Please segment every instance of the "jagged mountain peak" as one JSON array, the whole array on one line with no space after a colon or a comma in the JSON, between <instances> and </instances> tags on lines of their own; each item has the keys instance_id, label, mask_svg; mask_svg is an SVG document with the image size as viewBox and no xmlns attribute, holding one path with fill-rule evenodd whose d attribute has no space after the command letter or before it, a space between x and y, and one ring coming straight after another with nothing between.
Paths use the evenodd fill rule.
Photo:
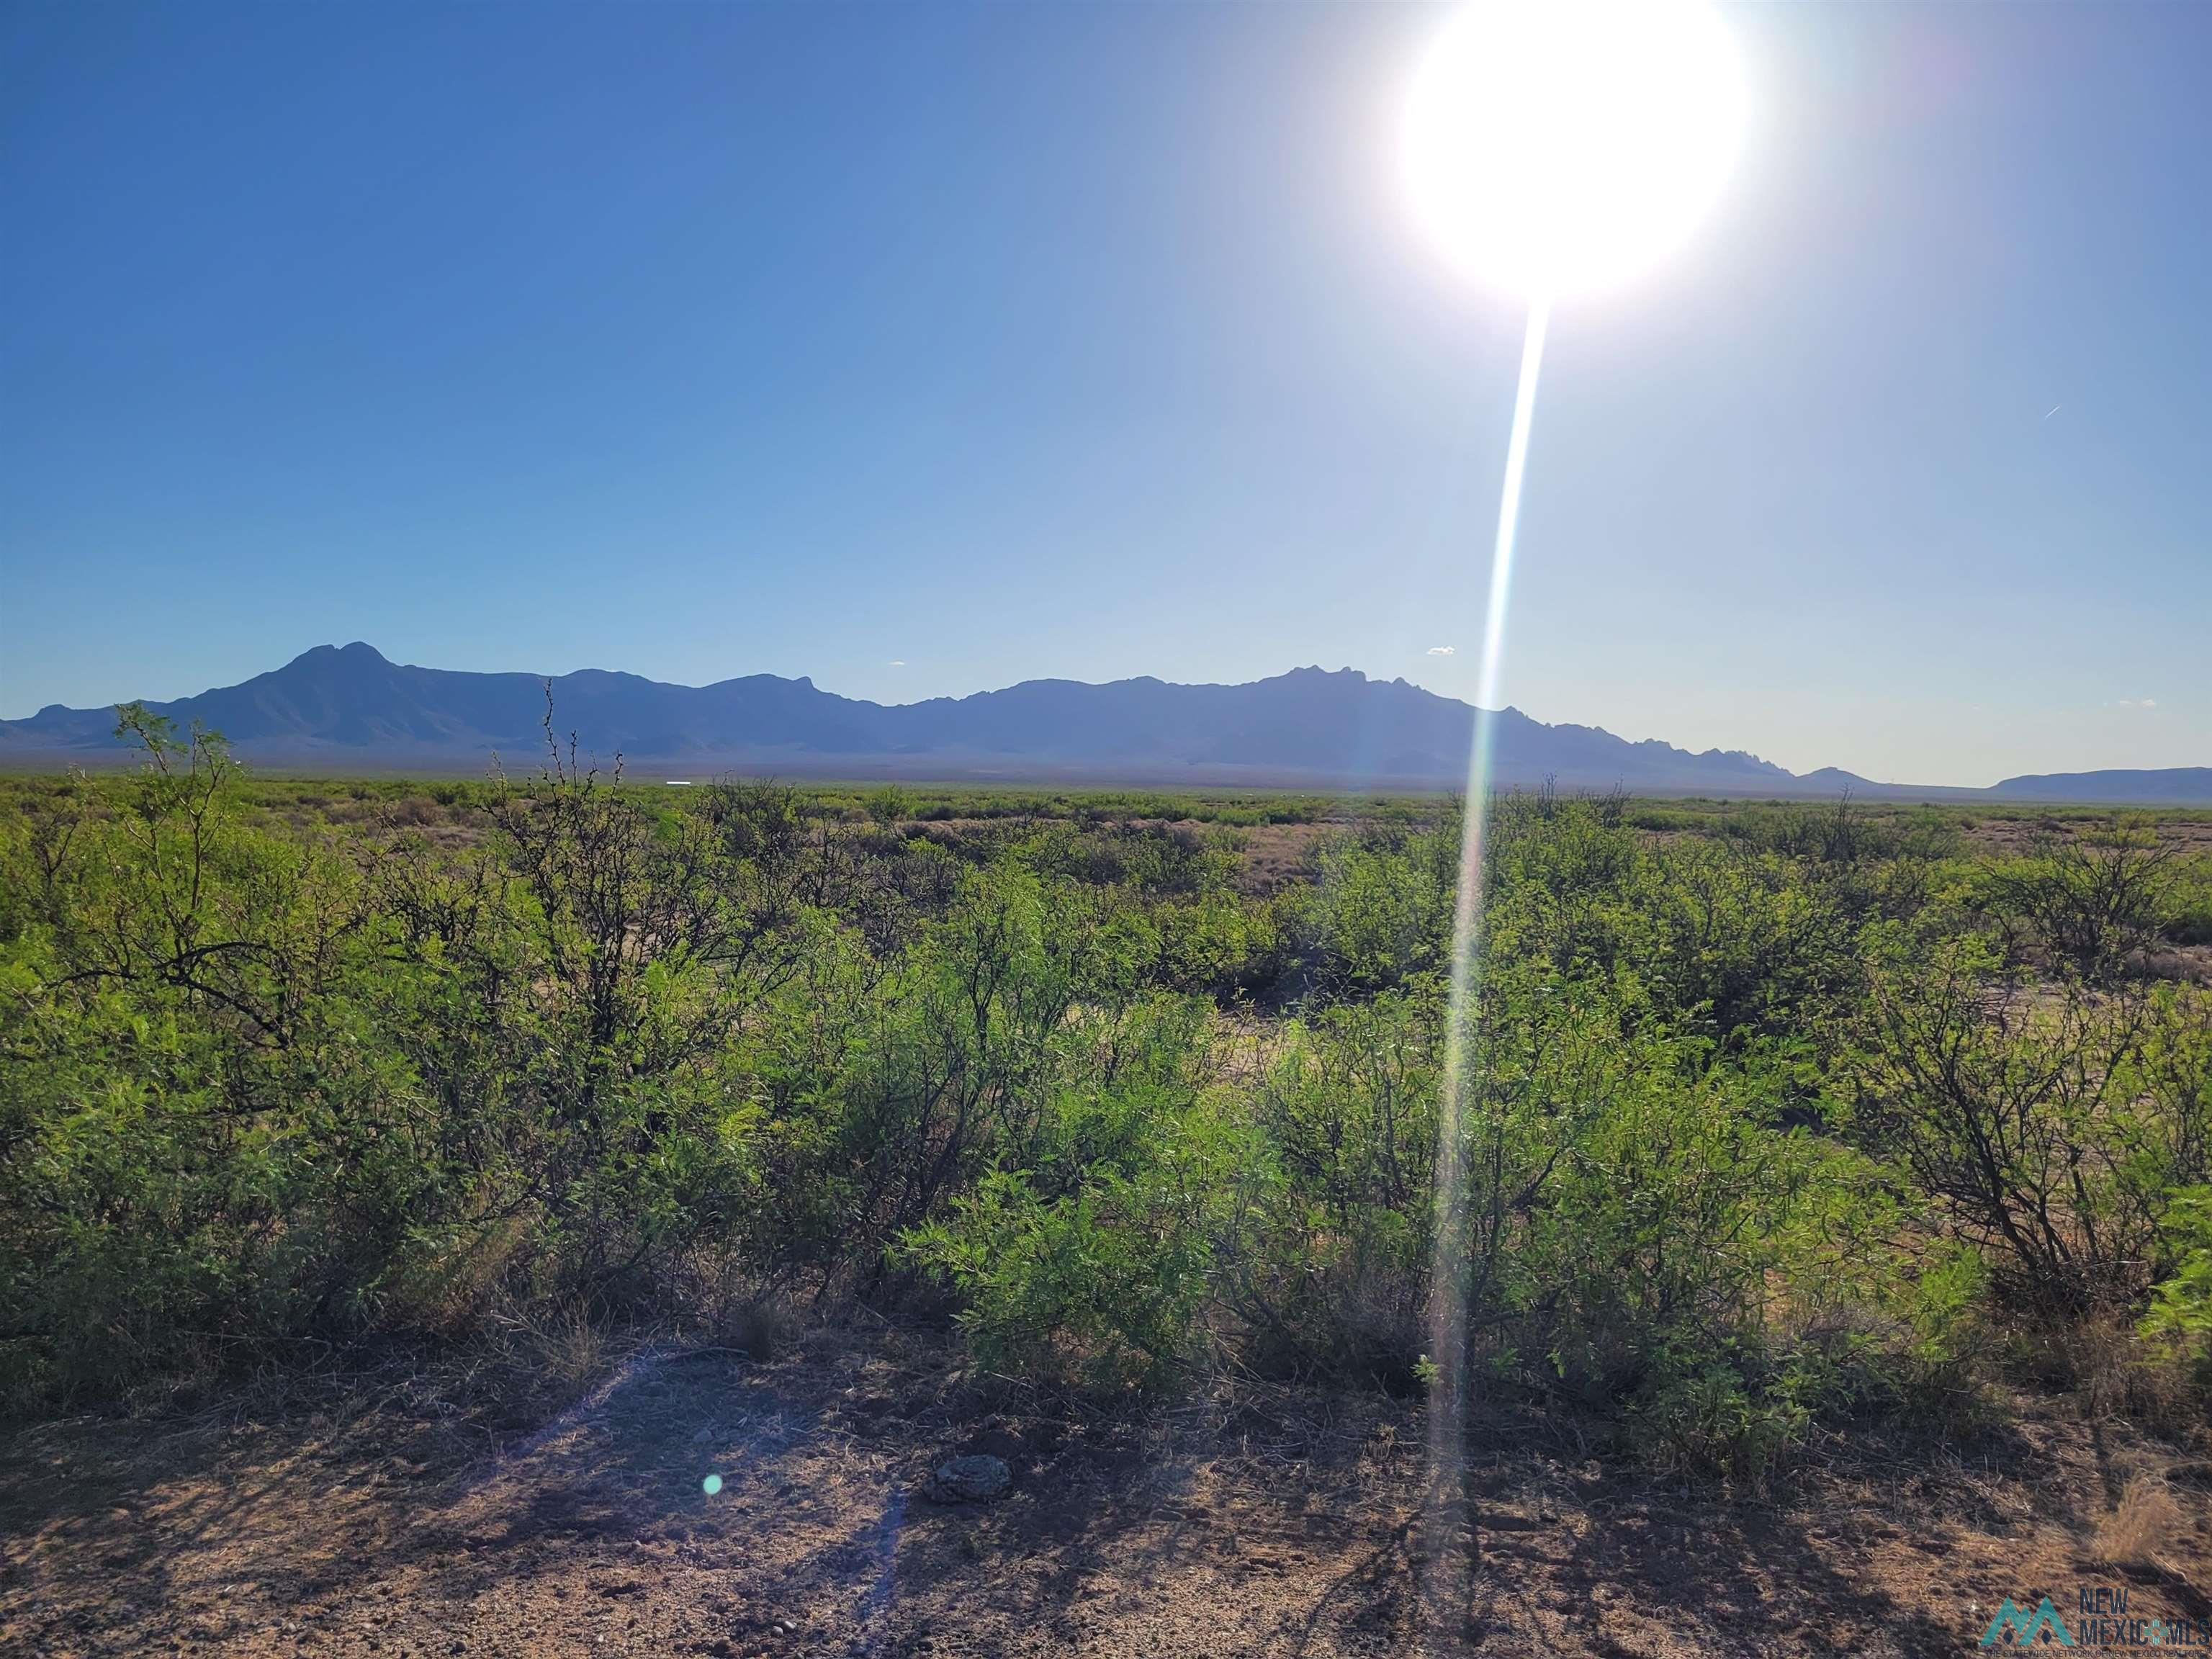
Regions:
<instances>
[{"instance_id":1,"label":"jagged mountain peak","mask_svg":"<svg viewBox=\"0 0 2212 1659\"><path fill-rule=\"evenodd\" d=\"M465 770L541 743L550 684L556 728L598 754L796 774L860 774L1327 787L1453 787L1463 782L1474 716L1471 706L1404 681L1310 665L1243 684L1178 684L1146 675L1102 684L1048 678L963 696L885 706L824 692L811 680L754 673L696 688L661 683L622 670L587 669L555 677L439 670L393 663L365 641L317 647L245 683L153 706L183 724L197 721L225 733L247 758L267 763ZM1668 793L1869 793L1883 788L1830 768L1803 779L1741 749L1692 753L1654 738L1631 742L1597 726L1546 724L1510 706L1496 720L1492 766L1497 782ZM121 759L112 711L48 706L27 720L0 721L0 757L18 767ZM2179 775L2108 775L2146 799L2212 799L2212 769L2185 769ZM2013 795L2043 787L2064 799L2066 779L2033 776L1997 787Z\"/></svg>"}]
</instances>

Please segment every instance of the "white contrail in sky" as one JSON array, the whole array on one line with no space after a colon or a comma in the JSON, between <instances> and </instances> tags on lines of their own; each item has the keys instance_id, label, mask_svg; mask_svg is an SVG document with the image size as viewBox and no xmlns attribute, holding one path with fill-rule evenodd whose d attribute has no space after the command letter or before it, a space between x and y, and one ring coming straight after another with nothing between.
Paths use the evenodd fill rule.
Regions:
<instances>
[{"instance_id":1,"label":"white contrail in sky","mask_svg":"<svg viewBox=\"0 0 2212 1659\"><path fill-rule=\"evenodd\" d=\"M2042 419L2046 422L2062 408L2063 404L2056 404L2049 410Z\"/></svg>"}]
</instances>

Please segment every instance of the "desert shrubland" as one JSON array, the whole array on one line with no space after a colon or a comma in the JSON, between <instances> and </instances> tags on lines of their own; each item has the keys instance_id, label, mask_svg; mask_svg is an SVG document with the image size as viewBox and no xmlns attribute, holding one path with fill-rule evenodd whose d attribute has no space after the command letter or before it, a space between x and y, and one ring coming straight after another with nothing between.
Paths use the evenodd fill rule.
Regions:
<instances>
[{"instance_id":1,"label":"desert shrubland","mask_svg":"<svg viewBox=\"0 0 2212 1659\"><path fill-rule=\"evenodd\" d=\"M639 787L556 745L532 772L432 787L298 785L246 778L219 738L125 709L142 762L129 777L15 780L0 814L0 1385L17 1409L118 1396L373 1337L461 1345L518 1328L588 1332L631 1320L725 1330L774 1305L954 1321L983 1372L1089 1397L1262 1377L1414 1393L1443 1369L1593 1415L1657 1468L1755 1480L1826 1419L1960 1395L2011 1373L2063 1385L2069 1333L2096 1331L2099 1364L2156 1376L2148 1395L2200 1399L2212 1322L2212 993L2194 977L2203 864L2147 821L2064 823L2023 848L1990 847L1932 809L1711 808L1511 793L1492 800L1485 955L1461 1040L1468 1065L1455 1144L1439 1146L1459 819L1456 802L1200 801L797 788L736 779L682 793ZM1243 836L1307 824L1297 880L1247 881ZM1442 1297L1464 1309L1458 1353L1433 1352ZM1438 1205L1438 1168L1460 1172L1458 1202Z\"/></svg>"}]
</instances>

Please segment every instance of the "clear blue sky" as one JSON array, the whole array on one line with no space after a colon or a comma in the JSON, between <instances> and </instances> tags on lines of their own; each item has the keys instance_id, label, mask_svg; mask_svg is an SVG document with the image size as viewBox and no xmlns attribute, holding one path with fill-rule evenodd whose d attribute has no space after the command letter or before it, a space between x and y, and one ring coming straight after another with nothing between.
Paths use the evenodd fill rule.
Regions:
<instances>
[{"instance_id":1,"label":"clear blue sky","mask_svg":"<svg viewBox=\"0 0 2212 1659\"><path fill-rule=\"evenodd\" d=\"M8 3L0 27L0 714L192 692L356 637L401 660L464 668L617 667L686 683L769 671L891 702L1038 676L1240 680L1316 662L1468 694L1520 319L1444 275L1405 224L1390 185L1393 101L1437 11L1353 4L131 6ZM1506 695L1535 716L1903 781L1980 783L2017 771L2212 762L2212 6L1789 6L1735 10L1758 100L1749 155L1717 217L1655 279L1557 316L1535 434Z\"/></svg>"}]
</instances>

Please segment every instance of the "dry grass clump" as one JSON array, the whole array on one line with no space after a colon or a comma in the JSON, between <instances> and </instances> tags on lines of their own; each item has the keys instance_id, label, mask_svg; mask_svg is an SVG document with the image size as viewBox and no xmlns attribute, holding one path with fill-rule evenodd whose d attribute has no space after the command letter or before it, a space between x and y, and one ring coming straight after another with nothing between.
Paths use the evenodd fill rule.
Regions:
<instances>
[{"instance_id":1,"label":"dry grass clump","mask_svg":"<svg viewBox=\"0 0 2212 1659\"><path fill-rule=\"evenodd\" d=\"M2137 1475L2127 1483L2116 1510L2100 1524L2094 1547L2099 1559L2114 1565L2169 1571L2175 1548L2187 1527L2184 1512L2164 1480L2152 1475Z\"/></svg>"},{"instance_id":2,"label":"dry grass clump","mask_svg":"<svg viewBox=\"0 0 2212 1659\"><path fill-rule=\"evenodd\" d=\"M2205 1376L2170 1345L2148 1340L2130 1331L2112 1329L2118 1316L2107 1313L2061 1328L2039 1356L2044 1378L2054 1388L2071 1383L2085 1418L2093 1421L2126 1419L2154 1433L2185 1441L2207 1422Z\"/></svg>"}]
</instances>

